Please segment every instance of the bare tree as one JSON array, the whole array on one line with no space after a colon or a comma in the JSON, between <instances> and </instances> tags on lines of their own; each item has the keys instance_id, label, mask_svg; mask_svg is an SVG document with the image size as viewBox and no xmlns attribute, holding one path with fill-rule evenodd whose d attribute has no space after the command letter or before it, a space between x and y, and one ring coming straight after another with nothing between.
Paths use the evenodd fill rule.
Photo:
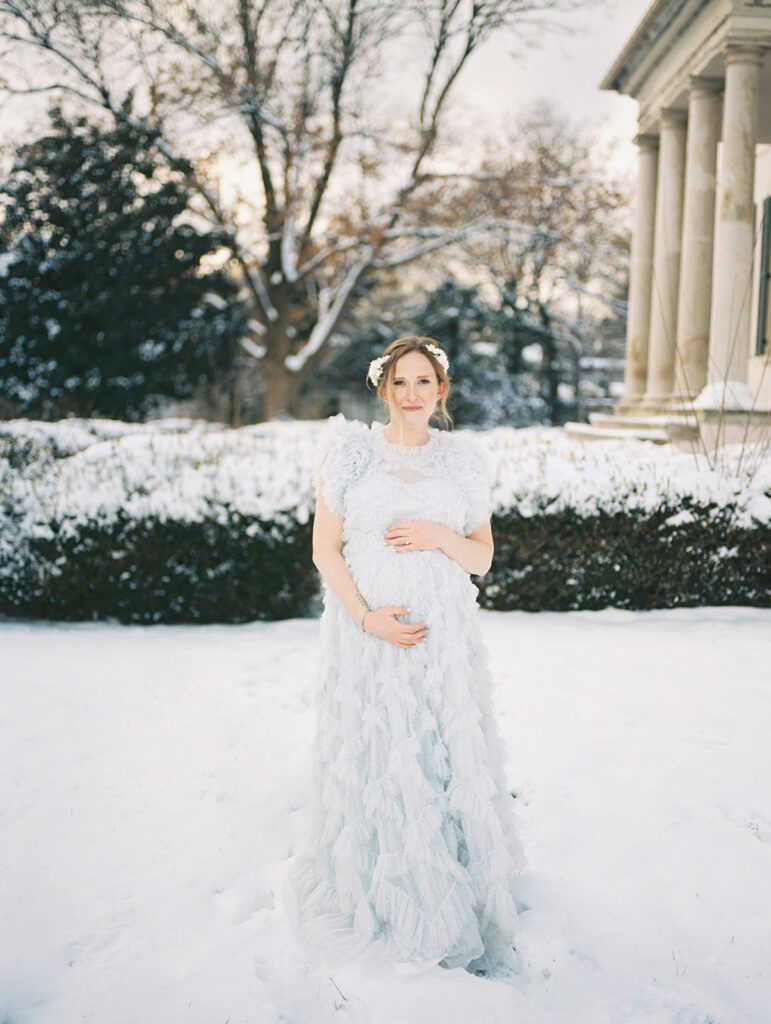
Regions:
<instances>
[{"instance_id":1,"label":"bare tree","mask_svg":"<svg viewBox=\"0 0 771 1024\"><path fill-rule=\"evenodd\" d=\"M593 132L574 126L547 101L539 101L520 113L507 139L491 143L476 175L458 182L455 202L474 217L487 219L491 226L483 233L465 239L456 247L473 277L495 289L502 303L521 312L541 346L543 397L551 411L553 421L559 405L558 388L568 366L575 391L580 387L580 358L594 350L596 324L609 315L624 323L626 313L625 290L628 269L630 192L627 185L616 180L606 167L607 155Z\"/></svg>"},{"instance_id":2,"label":"bare tree","mask_svg":"<svg viewBox=\"0 0 771 1024\"><path fill-rule=\"evenodd\" d=\"M291 410L304 379L325 356L342 315L357 289L377 272L406 264L490 225L488 214L434 208L437 163L451 96L470 57L495 33L516 27L520 36L567 27L553 16L579 10L603 0L411 0L405 4L367 0L5 0L0 0L0 38L6 43L2 87L9 96L54 92L97 105L115 119L130 119L161 130L165 157L178 167L195 167L189 178L202 215L227 232L229 253L252 307L251 334L242 341L246 351L259 362L267 387L264 417ZM388 62L398 46L410 48L419 74L409 94L411 116L396 121L377 101L377 88L393 89ZM44 56L43 67L29 75L27 53Z\"/></svg>"}]
</instances>

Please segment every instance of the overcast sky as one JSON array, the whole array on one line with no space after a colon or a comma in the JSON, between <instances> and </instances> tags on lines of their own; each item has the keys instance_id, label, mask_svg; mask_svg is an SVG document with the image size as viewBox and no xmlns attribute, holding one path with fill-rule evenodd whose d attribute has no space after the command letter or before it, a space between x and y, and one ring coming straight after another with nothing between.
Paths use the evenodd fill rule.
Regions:
<instances>
[{"instance_id":1,"label":"overcast sky","mask_svg":"<svg viewBox=\"0 0 771 1024\"><path fill-rule=\"evenodd\" d=\"M565 30L539 34L540 46L522 45L522 38L500 36L484 46L473 57L453 97L452 108L457 113L457 125L472 124L493 130L537 98L549 98L573 121L582 121L600 127L602 135L618 141L614 149L618 171L634 176L636 153L632 140L636 131L637 103L628 97L601 90L598 85L650 5L646 0L595 0L590 10L553 16ZM37 104L26 99L12 101L0 114L0 136L12 142L38 121L45 105L42 98Z\"/></svg>"},{"instance_id":2,"label":"overcast sky","mask_svg":"<svg viewBox=\"0 0 771 1024\"><path fill-rule=\"evenodd\" d=\"M594 10L560 15L560 21L569 27L568 31L548 35L539 49L528 48L521 57L511 56L517 40L501 38L492 42L474 58L465 81L465 101L503 119L516 112L518 107L540 97L550 98L573 120L583 120L601 126L602 134L619 139L618 158L620 167L634 168L637 154L632 140L636 132L638 103L631 98L599 89L599 84L651 4L645 0L606 0Z\"/></svg>"}]
</instances>

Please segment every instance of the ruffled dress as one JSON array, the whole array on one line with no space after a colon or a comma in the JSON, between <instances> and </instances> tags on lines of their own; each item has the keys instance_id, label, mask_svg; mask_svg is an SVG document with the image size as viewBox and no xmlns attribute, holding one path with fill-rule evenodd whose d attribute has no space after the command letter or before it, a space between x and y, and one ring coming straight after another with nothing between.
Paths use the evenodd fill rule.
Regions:
<instances>
[{"instance_id":1,"label":"ruffled dress","mask_svg":"<svg viewBox=\"0 0 771 1024\"><path fill-rule=\"evenodd\" d=\"M488 520L491 513L491 462L474 436L429 428L430 440L422 446L401 446L386 440L381 422L369 425L337 415L327 421L313 480L333 512L343 516L343 556L358 590L371 609L398 604L413 610L401 620L428 624L427 638L411 648L400 648L362 629L325 583L320 629L321 645L315 687L316 732L311 757L311 812L306 847L291 860L284 883L284 910L310 962L329 966L356 960L391 964L403 974L438 966L490 974L519 972L522 960L517 949L517 877L528 863L518 836L518 822L504 772L506 752L494 715L488 654L480 632L478 590L463 567L439 550L398 552L383 539L388 526L428 518L466 536Z\"/></svg>"}]
</instances>

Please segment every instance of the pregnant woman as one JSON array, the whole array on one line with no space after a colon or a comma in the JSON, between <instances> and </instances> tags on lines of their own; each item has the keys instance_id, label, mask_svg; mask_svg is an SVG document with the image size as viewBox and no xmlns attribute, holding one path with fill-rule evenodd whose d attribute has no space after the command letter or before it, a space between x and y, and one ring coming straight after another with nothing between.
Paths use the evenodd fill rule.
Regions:
<instances>
[{"instance_id":1,"label":"pregnant woman","mask_svg":"<svg viewBox=\"0 0 771 1024\"><path fill-rule=\"evenodd\" d=\"M428 425L439 409L445 419L450 384L448 356L433 338L409 337L396 340L370 365L368 377L387 406L388 424L348 421L341 413L329 419L317 466L313 558L325 585L315 697L316 733L313 751L314 804L310 838L287 872L283 901L295 934L312 960L329 965L353 960L391 963L400 974L459 966L478 974L518 972L516 878L526 866L503 769L504 749L491 702L491 677L480 629L477 591L469 576L486 574L493 557L490 462L476 439Z\"/></svg>"}]
</instances>

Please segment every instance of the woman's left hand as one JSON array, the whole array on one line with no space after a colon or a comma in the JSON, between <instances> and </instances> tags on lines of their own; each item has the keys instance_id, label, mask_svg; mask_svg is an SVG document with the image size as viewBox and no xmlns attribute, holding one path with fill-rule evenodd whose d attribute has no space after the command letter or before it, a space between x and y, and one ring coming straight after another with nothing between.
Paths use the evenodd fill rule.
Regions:
<instances>
[{"instance_id":1,"label":"woman's left hand","mask_svg":"<svg viewBox=\"0 0 771 1024\"><path fill-rule=\"evenodd\" d=\"M415 520L393 524L386 530L384 536L387 544L394 547L398 553L420 550L433 550L438 548L448 528L442 524L427 520Z\"/></svg>"}]
</instances>

